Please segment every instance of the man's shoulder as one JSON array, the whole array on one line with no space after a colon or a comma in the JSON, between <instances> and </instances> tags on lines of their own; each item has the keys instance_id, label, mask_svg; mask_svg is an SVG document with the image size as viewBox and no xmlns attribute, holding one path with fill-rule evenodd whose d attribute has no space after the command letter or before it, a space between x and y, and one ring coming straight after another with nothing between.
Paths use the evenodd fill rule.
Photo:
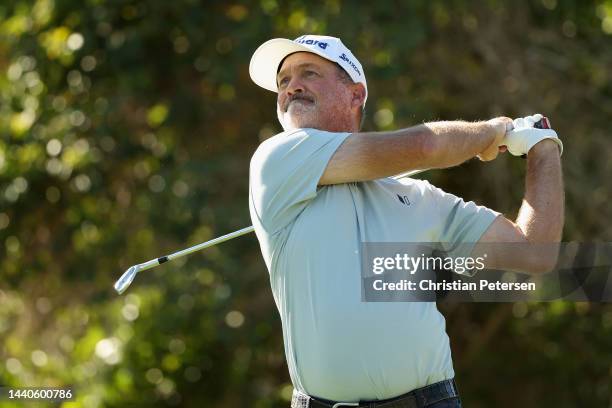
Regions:
<instances>
[{"instance_id":1,"label":"man's shoulder","mask_svg":"<svg viewBox=\"0 0 612 408\"><path fill-rule=\"evenodd\" d=\"M264 140L256 149L251 158L251 165L266 160L276 151L283 147L286 143L290 143L295 137L299 137L302 132L302 129L293 129L295 130L286 131L279 133Z\"/></svg>"},{"instance_id":2,"label":"man's shoulder","mask_svg":"<svg viewBox=\"0 0 612 408\"><path fill-rule=\"evenodd\" d=\"M323 135L328 135L333 137L334 133L339 135L347 132L332 132L319 129L311 128L295 128L297 129L288 130L278 133L266 139L259 145L258 150L267 146L276 144L289 140L298 138L302 138L310 136Z\"/></svg>"},{"instance_id":3,"label":"man's shoulder","mask_svg":"<svg viewBox=\"0 0 612 408\"><path fill-rule=\"evenodd\" d=\"M304 129L294 129L292 130L284 131L276 134L266 139L262 142L260 144L256 150L256 152L271 147L269 146L275 145L279 143L283 140L289 138L294 137L297 135L304 133Z\"/></svg>"},{"instance_id":4,"label":"man's shoulder","mask_svg":"<svg viewBox=\"0 0 612 408\"><path fill-rule=\"evenodd\" d=\"M251 162L265 160L275 153L283 154L289 150L293 150L296 146L300 145L305 149L299 149L300 151L315 148L322 142L329 141L338 135L342 135L346 133L332 132L311 128L298 128L279 133L263 141L258 147L251 158Z\"/></svg>"}]
</instances>

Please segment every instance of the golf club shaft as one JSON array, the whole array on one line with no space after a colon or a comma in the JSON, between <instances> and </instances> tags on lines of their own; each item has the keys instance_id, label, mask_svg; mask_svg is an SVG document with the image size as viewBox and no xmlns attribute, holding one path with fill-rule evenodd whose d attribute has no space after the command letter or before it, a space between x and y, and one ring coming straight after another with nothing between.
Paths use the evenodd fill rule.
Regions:
<instances>
[{"instance_id":1,"label":"golf club shaft","mask_svg":"<svg viewBox=\"0 0 612 408\"><path fill-rule=\"evenodd\" d=\"M166 262L192 253L215 245L255 231L253 226L249 226L225 235L213 239L168 255L157 258L138 265L140 270L146 270ZM427 170L424 169L422 170L414 170L391 177L395 179L412 176Z\"/></svg>"},{"instance_id":2,"label":"golf club shaft","mask_svg":"<svg viewBox=\"0 0 612 408\"><path fill-rule=\"evenodd\" d=\"M199 250L207 248L215 245L238 237L255 231L253 226L249 226L225 235L216 238L211 240L194 246L174 253L163 258L168 258L165 260L160 262L160 263L187 255Z\"/></svg>"},{"instance_id":3,"label":"golf club shaft","mask_svg":"<svg viewBox=\"0 0 612 408\"><path fill-rule=\"evenodd\" d=\"M255 231L253 226L249 226L225 235L213 239L188 248L176 252L171 254L154 259L148 261L137 265L139 271L146 270L172 260L192 253L215 245L232 239Z\"/></svg>"},{"instance_id":4,"label":"golf club shaft","mask_svg":"<svg viewBox=\"0 0 612 408\"><path fill-rule=\"evenodd\" d=\"M163 256L140 264L134 265L127 270L115 284L115 290L119 293L123 293L131 283L138 272L152 268L164 263L212 246L255 231L253 225L236 231L213 239L185 249L176 252L169 255ZM427 170L425 169L422 170L415 170L403 173L392 177L394 179L412 176Z\"/></svg>"}]
</instances>

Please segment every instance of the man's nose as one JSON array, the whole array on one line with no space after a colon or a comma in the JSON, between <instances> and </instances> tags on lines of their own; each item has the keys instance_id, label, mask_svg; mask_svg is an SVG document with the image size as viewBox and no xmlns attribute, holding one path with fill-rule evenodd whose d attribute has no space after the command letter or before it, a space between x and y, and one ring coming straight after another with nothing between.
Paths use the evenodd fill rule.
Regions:
<instances>
[{"instance_id":1,"label":"man's nose","mask_svg":"<svg viewBox=\"0 0 612 408\"><path fill-rule=\"evenodd\" d=\"M300 78L291 78L288 84L287 85L286 91L288 95L292 95L296 93L300 93L304 92L304 88L302 82L298 79Z\"/></svg>"}]
</instances>

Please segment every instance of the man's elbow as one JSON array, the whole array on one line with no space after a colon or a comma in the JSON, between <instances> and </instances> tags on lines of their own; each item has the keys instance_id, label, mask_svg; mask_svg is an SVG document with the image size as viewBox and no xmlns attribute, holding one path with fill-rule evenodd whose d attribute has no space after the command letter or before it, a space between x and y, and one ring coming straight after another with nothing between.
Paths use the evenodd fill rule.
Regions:
<instances>
[{"instance_id":1,"label":"man's elbow","mask_svg":"<svg viewBox=\"0 0 612 408\"><path fill-rule=\"evenodd\" d=\"M442 146L439 139L435 137L427 137L422 141L421 146L421 154L423 158L429 158L439 156L443 151Z\"/></svg>"},{"instance_id":2,"label":"man's elbow","mask_svg":"<svg viewBox=\"0 0 612 408\"><path fill-rule=\"evenodd\" d=\"M432 132L425 128L426 130L419 133L413 138L409 139L406 147L407 153L406 155L413 158L413 163L418 163L418 167L426 166L426 168L443 160L445 149L441 142Z\"/></svg>"}]
</instances>

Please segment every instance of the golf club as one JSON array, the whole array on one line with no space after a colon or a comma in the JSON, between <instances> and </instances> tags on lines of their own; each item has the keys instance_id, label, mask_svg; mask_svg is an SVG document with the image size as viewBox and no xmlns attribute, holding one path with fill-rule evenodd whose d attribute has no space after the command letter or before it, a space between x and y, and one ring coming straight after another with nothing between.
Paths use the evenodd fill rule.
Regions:
<instances>
[{"instance_id":1,"label":"golf club","mask_svg":"<svg viewBox=\"0 0 612 408\"><path fill-rule=\"evenodd\" d=\"M164 263L192 253L215 245L235 238L253 232L255 227L249 226L236 231L199 244L168 255L153 259L143 263L134 265L127 269L115 283L114 288L120 295L128 288L135 278L138 273L145 270L150 269ZM400 179L404 177L412 176L427 170L428 169L420 169L402 173L391 178L396 179Z\"/></svg>"}]
</instances>

